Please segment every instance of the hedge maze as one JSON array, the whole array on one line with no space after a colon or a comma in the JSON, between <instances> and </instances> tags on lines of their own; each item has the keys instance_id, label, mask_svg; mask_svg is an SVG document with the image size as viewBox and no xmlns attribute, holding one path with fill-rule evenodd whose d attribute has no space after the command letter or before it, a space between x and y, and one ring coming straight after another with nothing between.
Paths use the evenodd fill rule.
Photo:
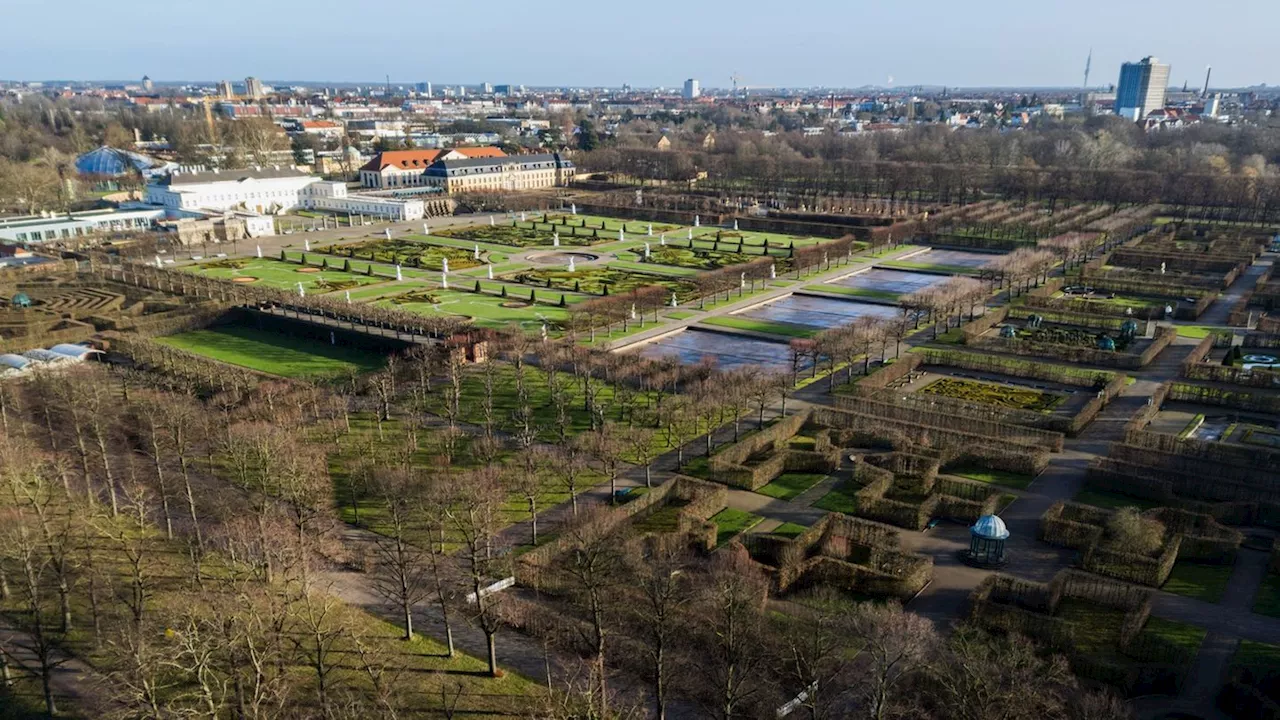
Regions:
<instances>
[{"instance_id":1,"label":"hedge maze","mask_svg":"<svg viewBox=\"0 0 1280 720\"><path fill-rule=\"evenodd\" d=\"M970 596L970 621L997 632L1018 632L1033 638L1053 650L1067 655L1076 674L1115 686L1130 697L1154 693L1177 694L1196 655L1203 633L1185 625L1150 618L1153 591L1066 569L1047 583L1030 582L1002 574L989 575Z\"/></svg>"}]
</instances>

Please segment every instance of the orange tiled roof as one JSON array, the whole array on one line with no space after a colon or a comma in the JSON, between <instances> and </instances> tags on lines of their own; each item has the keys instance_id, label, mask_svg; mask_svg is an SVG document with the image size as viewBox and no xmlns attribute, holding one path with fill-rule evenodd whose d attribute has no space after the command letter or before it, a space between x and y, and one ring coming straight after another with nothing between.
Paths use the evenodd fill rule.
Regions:
<instances>
[{"instance_id":1,"label":"orange tiled roof","mask_svg":"<svg viewBox=\"0 0 1280 720\"><path fill-rule=\"evenodd\" d=\"M505 157L506 155L499 147L486 146L484 147L467 147L453 148L454 151L472 159L482 158Z\"/></svg>"}]
</instances>

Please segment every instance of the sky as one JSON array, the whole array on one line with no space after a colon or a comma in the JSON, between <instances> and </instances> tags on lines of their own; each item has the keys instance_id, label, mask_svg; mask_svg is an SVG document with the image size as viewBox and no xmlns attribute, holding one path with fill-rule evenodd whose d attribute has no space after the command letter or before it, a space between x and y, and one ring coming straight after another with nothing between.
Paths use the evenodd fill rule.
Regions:
<instances>
[{"instance_id":1,"label":"sky","mask_svg":"<svg viewBox=\"0 0 1280 720\"><path fill-rule=\"evenodd\" d=\"M1172 64L1171 84L1202 84L1206 65L1214 66L1213 85L1224 87L1280 82L1280 63L1275 62L1275 29L1280 26L1280 3L1275 0L977 0L715 0L594 0L460 0L384 0L369 3L346 0L171 0L164 2L129 0L0 0L0 14L7 27L0 42L0 80L108 80L207 81L255 76L268 81L381 82L389 74L393 84L434 83L675 87L691 76L707 87L728 87L735 72L748 87L889 85L998 86L1079 86L1088 52L1093 48L1092 86L1116 83L1121 62L1152 55Z\"/></svg>"}]
</instances>

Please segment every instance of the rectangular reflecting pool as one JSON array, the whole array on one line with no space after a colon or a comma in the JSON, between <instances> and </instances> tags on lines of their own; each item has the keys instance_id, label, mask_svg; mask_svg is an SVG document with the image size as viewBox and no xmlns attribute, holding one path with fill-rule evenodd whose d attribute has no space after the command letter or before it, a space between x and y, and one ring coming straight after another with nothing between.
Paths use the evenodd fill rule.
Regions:
<instances>
[{"instance_id":1,"label":"rectangular reflecting pool","mask_svg":"<svg viewBox=\"0 0 1280 720\"><path fill-rule=\"evenodd\" d=\"M792 295L785 298L749 309L735 315L741 317L826 328L848 325L860 316L891 317L898 315L899 309L895 306L801 295Z\"/></svg>"},{"instance_id":2,"label":"rectangular reflecting pool","mask_svg":"<svg viewBox=\"0 0 1280 720\"><path fill-rule=\"evenodd\" d=\"M1001 254L973 252L958 250L933 249L924 253L907 258L905 262L933 265L973 268L979 268L998 258Z\"/></svg>"},{"instance_id":3,"label":"rectangular reflecting pool","mask_svg":"<svg viewBox=\"0 0 1280 720\"><path fill-rule=\"evenodd\" d=\"M645 344L637 352L643 357L651 359L674 356L686 364L696 364L704 358L711 358L719 368L728 369L752 365L762 366L769 370L790 369L789 349L787 345L733 334L692 329L688 329Z\"/></svg>"},{"instance_id":4,"label":"rectangular reflecting pool","mask_svg":"<svg viewBox=\"0 0 1280 720\"><path fill-rule=\"evenodd\" d=\"M908 294L945 281L948 277L940 275L879 268L874 268L828 283L834 285L862 289L879 293Z\"/></svg>"}]
</instances>

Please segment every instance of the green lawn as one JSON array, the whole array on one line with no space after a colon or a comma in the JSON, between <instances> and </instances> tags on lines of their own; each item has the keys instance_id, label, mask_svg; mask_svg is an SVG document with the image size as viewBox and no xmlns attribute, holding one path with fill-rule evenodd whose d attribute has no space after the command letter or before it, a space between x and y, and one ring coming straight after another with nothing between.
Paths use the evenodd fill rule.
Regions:
<instances>
[{"instance_id":1,"label":"green lawn","mask_svg":"<svg viewBox=\"0 0 1280 720\"><path fill-rule=\"evenodd\" d=\"M1177 335L1181 337L1200 339L1207 337L1214 329L1205 326L1189 325L1177 325Z\"/></svg>"},{"instance_id":2,"label":"green lawn","mask_svg":"<svg viewBox=\"0 0 1280 720\"><path fill-rule=\"evenodd\" d=\"M299 264L268 258L234 258L203 263L182 267L184 271L203 276L242 282L296 292L300 282L306 292L316 294L349 289L376 282L384 282L386 278L370 277L366 275L334 269L323 271L314 266L303 267ZM317 260L322 257L318 253L307 256Z\"/></svg>"},{"instance_id":3,"label":"green lawn","mask_svg":"<svg viewBox=\"0 0 1280 720\"><path fill-rule=\"evenodd\" d=\"M364 372L379 369L385 362L385 356L348 346L326 344L315 340L241 326L227 326L212 329L198 330L157 338L158 342L224 362L285 377L306 378L341 375L353 370Z\"/></svg>"},{"instance_id":4,"label":"green lawn","mask_svg":"<svg viewBox=\"0 0 1280 720\"><path fill-rule=\"evenodd\" d=\"M903 294L890 291L868 288L850 287L832 284L818 284L804 288L811 291L890 301L897 301Z\"/></svg>"},{"instance_id":5,"label":"green lawn","mask_svg":"<svg viewBox=\"0 0 1280 720\"><path fill-rule=\"evenodd\" d=\"M820 332L818 328L790 323L761 320L732 316L707 318L702 324L771 334L789 337L804 338L810 337Z\"/></svg>"},{"instance_id":6,"label":"green lawn","mask_svg":"<svg viewBox=\"0 0 1280 720\"><path fill-rule=\"evenodd\" d=\"M1214 565L1185 562L1177 562L1162 589L1168 592L1186 596L1213 603L1220 602L1232 571L1232 565Z\"/></svg>"},{"instance_id":7,"label":"green lawn","mask_svg":"<svg viewBox=\"0 0 1280 720\"><path fill-rule=\"evenodd\" d=\"M666 313L665 316L670 319L680 320L687 319L699 314L698 312L692 311L677 310Z\"/></svg>"},{"instance_id":8,"label":"green lawn","mask_svg":"<svg viewBox=\"0 0 1280 720\"><path fill-rule=\"evenodd\" d=\"M1259 670L1269 674L1275 673L1280 667L1280 646L1242 639L1231 664L1232 669L1250 669Z\"/></svg>"},{"instance_id":9,"label":"green lawn","mask_svg":"<svg viewBox=\"0 0 1280 720\"><path fill-rule=\"evenodd\" d=\"M717 546L722 545L737 535L762 522L764 518L747 512L730 508L726 508L709 519L717 524Z\"/></svg>"},{"instance_id":10,"label":"green lawn","mask_svg":"<svg viewBox=\"0 0 1280 720\"><path fill-rule=\"evenodd\" d=\"M703 270L653 263L635 262L620 260L608 263L609 267L627 270L634 270L642 272L649 272L688 277L696 275Z\"/></svg>"},{"instance_id":11,"label":"green lawn","mask_svg":"<svg viewBox=\"0 0 1280 720\"><path fill-rule=\"evenodd\" d=\"M1160 637L1185 650L1192 656L1197 652L1205 637L1207 632L1204 628L1180 622L1167 620L1156 617L1150 617L1140 634Z\"/></svg>"},{"instance_id":12,"label":"green lawn","mask_svg":"<svg viewBox=\"0 0 1280 720\"><path fill-rule=\"evenodd\" d=\"M943 274L964 275L978 275L981 268L975 267L922 263L907 261L890 260L878 263L875 266L893 269L914 270L931 272Z\"/></svg>"},{"instance_id":13,"label":"green lawn","mask_svg":"<svg viewBox=\"0 0 1280 720\"><path fill-rule=\"evenodd\" d=\"M949 474L980 482L1018 489L1024 489L1034 481L1034 476L1019 473L981 468L963 468L945 471Z\"/></svg>"},{"instance_id":14,"label":"green lawn","mask_svg":"<svg viewBox=\"0 0 1280 720\"><path fill-rule=\"evenodd\" d=\"M790 501L826 478L826 475L819 473L783 473L774 480L760 488L755 492L771 497L783 500Z\"/></svg>"},{"instance_id":15,"label":"green lawn","mask_svg":"<svg viewBox=\"0 0 1280 720\"><path fill-rule=\"evenodd\" d=\"M1280 574L1272 572L1265 575L1255 597L1252 612L1273 617L1280 617Z\"/></svg>"},{"instance_id":16,"label":"green lawn","mask_svg":"<svg viewBox=\"0 0 1280 720\"><path fill-rule=\"evenodd\" d=\"M710 240L714 241L718 231L721 243L736 243L740 238L742 245L752 247L764 246L766 240L771 247L785 247L790 244L800 247L822 243L823 239L812 237L803 237L776 233L719 228L711 226L706 226L694 230L694 238L703 241ZM686 239L687 235L682 233L675 236L679 239Z\"/></svg>"},{"instance_id":17,"label":"green lawn","mask_svg":"<svg viewBox=\"0 0 1280 720\"><path fill-rule=\"evenodd\" d=\"M551 331L559 331L569 318L568 309L559 307L557 303L561 295L565 295L566 303L582 301L583 297L554 290L542 290L512 286L507 299L488 292L498 283L481 282L486 292L478 293L455 289L443 290L435 289L403 294L378 300L375 305L427 315L458 315L472 319L476 325L487 327L505 327L517 323L527 331L538 332L545 321ZM530 291L536 292L535 297L549 302L538 302L531 305L528 301ZM459 286L472 289L476 280L460 281Z\"/></svg>"},{"instance_id":18,"label":"green lawn","mask_svg":"<svg viewBox=\"0 0 1280 720\"><path fill-rule=\"evenodd\" d=\"M840 485L829 492L816 502L813 507L824 510L849 514L855 514L857 510L857 499L854 493L857 489L849 485Z\"/></svg>"},{"instance_id":19,"label":"green lawn","mask_svg":"<svg viewBox=\"0 0 1280 720\"><path fill-rule=\"evenodd\" d=\"M1108 509L1116 509L1124 507L1134 507L1140 510L1145 510L1161 506L1160 503L1146 499L1128 496L1121 494L1084 488L1071 500L1075 502Z\"/></svg>"},{"instance_id":20,"label":"green lawn","mask_svg":"<svg viewBox=\"0 0 1280 720\"><path fill-rule=\"evenodd\" d=\"M770 534L793 539L808 530L806 526L791 522L785 522L772 530Z\"/></svg>"}]
</instances>

